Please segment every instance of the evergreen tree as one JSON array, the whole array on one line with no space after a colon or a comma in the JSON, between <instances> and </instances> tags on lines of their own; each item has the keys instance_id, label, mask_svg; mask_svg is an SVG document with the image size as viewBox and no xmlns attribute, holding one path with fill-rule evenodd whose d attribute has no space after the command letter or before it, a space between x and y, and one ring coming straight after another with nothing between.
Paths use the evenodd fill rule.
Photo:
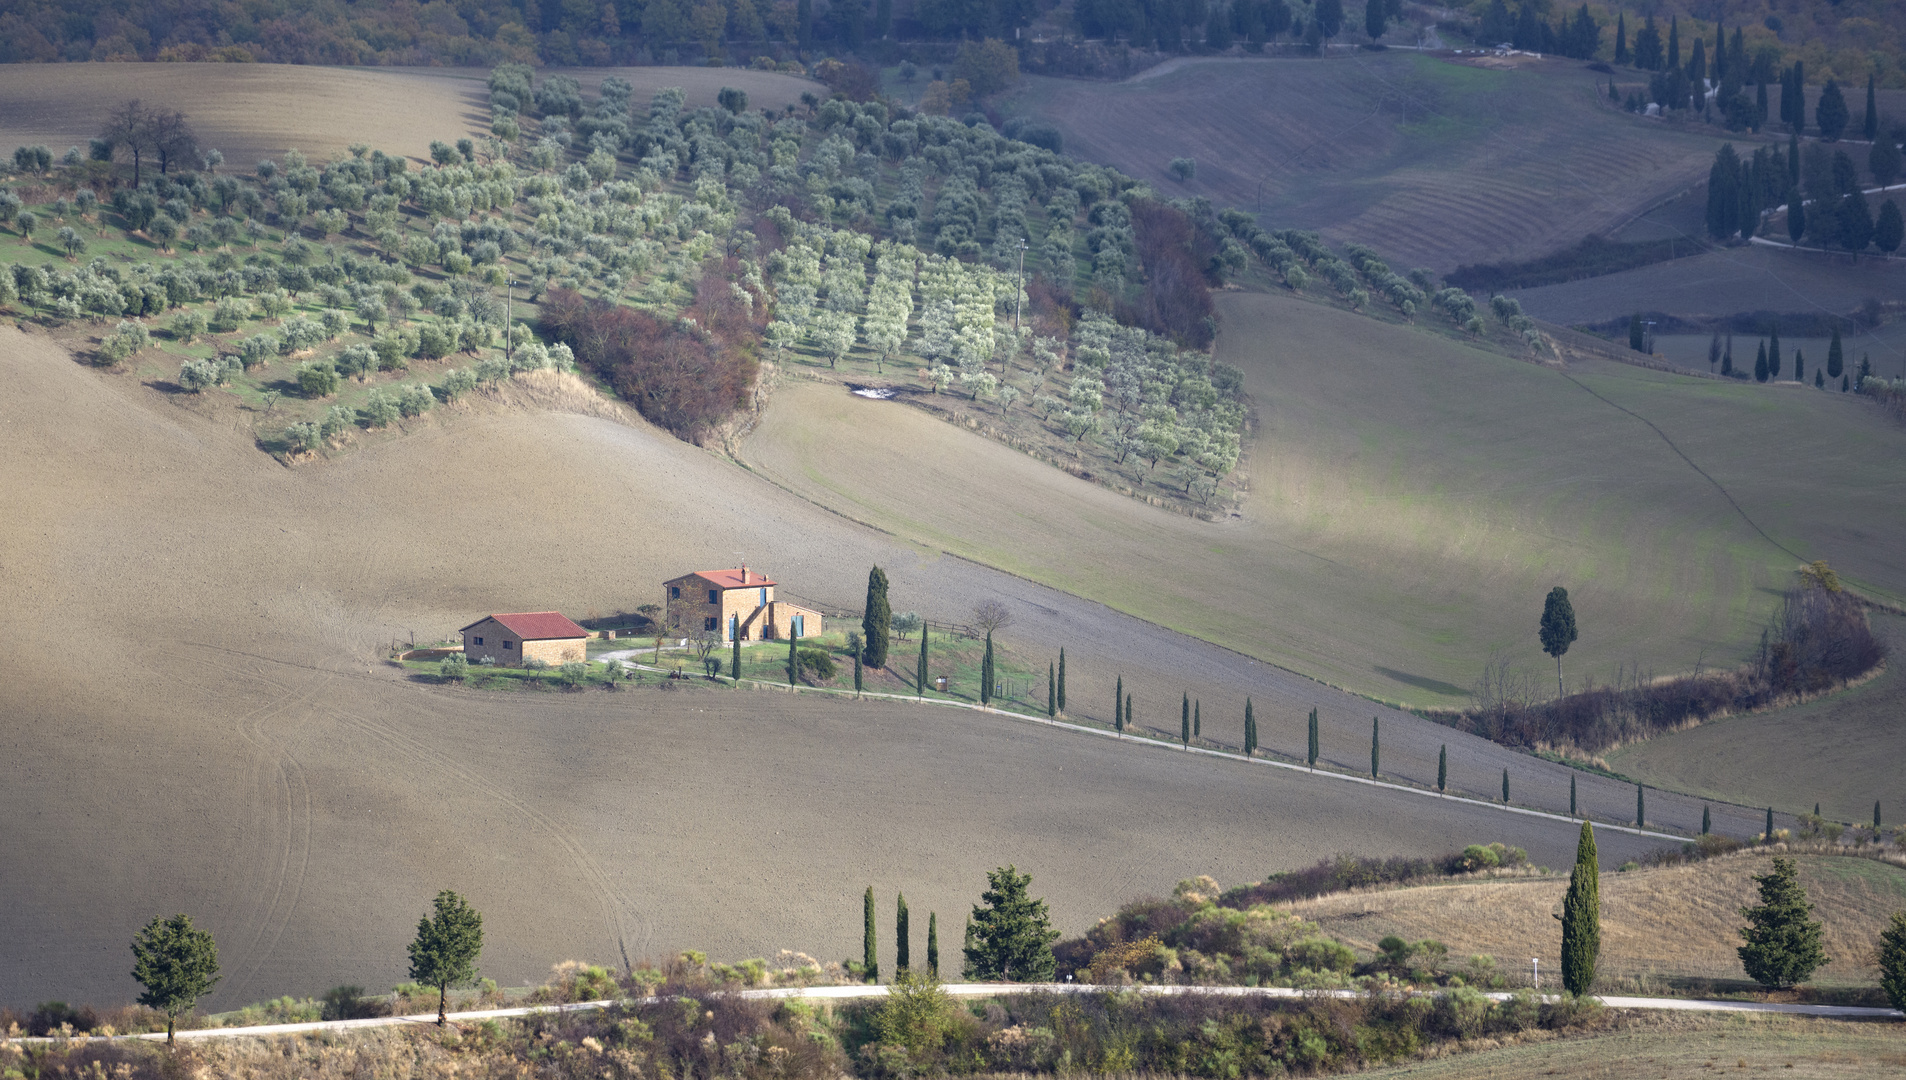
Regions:
<instances>
[{"instance_id":1,"label":"evergreen tree","mask_svg":"<svg viewBox=\"0 0 1906 1080\"><path fill-rule=\"evenodd\" d=\"M1567 992L1578 996L1589 992L1594 982L1600 946L1598 852L1591 824L1584 821L1581 827L1577 856L1563 904L1562 923L1562 979Z\"/></svg>"},{"instance_id":2,"label":"evergreen tree","mask_svg":"<svg viewBox=\"0 0 1906 1080\"><path fill-rule=\"evenodd\" d=\"M1114 708L1114 719L1116 731L1123 732L1125 728L1125 713L1123 704L1125 697L1122 680L1122 675L1119 675L1115 689Z\"/></svg>"},{"instance_id":3,"label":"evergreen tree","mask_svg":"<svg viewBox=\"0 0 1906 1080\"><path fill-rule=\"evenodd\" d=\"M1011 865L987 873L989 888L981 895L982 904L972 907L972 929L965 957L972 978L989 981L1048 982L1054 978L1056 963L1050 944L1061 935L1051 928L1046 902L1030 898L1027 892L1032 876L1019 874Z\"/></svg>"},{"instance_id":4,"label":"evergreen tree","mask_svg":"<svg viewBox=\"0 0 1906 1080\"><path fill-rule=\"evenodd\" d=\"M1319 756L1319 722L1317 709L1313 708L1310 712L1308 720L1308 755L1307 760L1309 766L1313 771Z\"/></svg>"},{"instance_id":5,"label":"evergreen tree","mask_svg":"<svg viewBox=\"0 0 1906 1080\"><path fill-rule=\"evenodd\" d=\"M1764 383L1768 381L1769 375L1765 342L1763 341L1758 348L1754 372L1754 376L1757 382Z\"/></svg>"},{"instance_id":6,"label":"evergreen tree","mask_svg":"<svg viewBox=\"0 0 1906 1080\"><path fill-rule=\"evenodd\" d=\"M1577 777L1571 772L1570 797L1570 816L1574 817L1578 816L1577 805Z\"/></svg>"},{"instance_id":7,"label":"evergreen tree","mask_svg":"<svg viewBox=\"0 0 1906 1080\"><path fill-rule=\"evenodd\" d=\"M1244 745L1246 757L1253 757L1258 746L1258 737L1252 701L1248 696L1245 711Z\"/></svg>"},{"instance_id":8,"label":"evergreen tree","mask_svg":"<svg viewBox=\"0 0 1906 1080\"><path fill-rule=\"evenodd\" d=\"M868 886L864 894L863 905L863 973L866 983L878 983L877 932L875 910L875 902L871 886Z\"/></svg>"},{"instance_id":9,"label":"evergreen tree","mask_svg":"<svg viewBox=\"0 0 1906 1080\"><path fill-rule=\"evenodd\" d=\"M1733 370L1732 353L1732 335L1731 330L1727 337L1722 357L1721 373L1725 375L1731 375Z\"/></svg>"},{"instance_id":10,"label":"evergreen tree","mask_svg":"<svg viewBox=\"0 0 1906 1080\"><path fill-rule=\"evenodd\" d=\"M798 656L798 639L790 629L788 640L789 648L786 662L788 683L792 686L798 684L799 663Z\"/></svg>"},{"instance_id":11,"label":"evergreen tree","mask_svg":"<svg viewBox=\"0 0 1906 1080\"><path fill-rule=\"evenodd\" d=\"M1777 323L1771 327L1768 349L1768 373L1770 379L1778 379L1782 368L1781 349Z\"/></svg>"},{"instance_id":12,"label":"evergreen tree","mask_svg":"<svg viewBox=\"0 0 1906 1080\"><path fill-rule=\"evenodd\" d=\"M1501 787L1502 789L1502 800L1505 805L1510 801L1510 787L1508 770L1505 766L1502 773Z\"/></svg>"},{"instance_id":13,"label":"evergreen tree","mask_svg":"<svg viewBox=\"0 0 1906 1080\"><path fill-rule=\"evenodd\" d=\"M1822 949L1823 924L1809 919L1812 910L1791 859L1775 857L1771 872L1754 878L1759 889L1761 904L1739 909L1749 923L1739 931L1745 943L1737 950L1747 975L1766 988L1785 989L1806 981L1817 968L1829 962Z\"/></svg>"},{"instance_id":14,"label":"evergreen tree","mask_svg":"<svg viewBox=\"0 0 1906 1080\"><path fill-rule=\"evenodd\" d=\"M1711 807L1704 805L1701 831L1701 835L1708 835L1711 831Z\"/></svg>"},{"instance_id":15,"label":"evergreen tree","mask_svg":"<svg viewBox=\"0 0 1906 1080\"><path fill-rule=\"evenodd\" d=\"M482 916L456 893L447 890L439 893L433 902L433 913L420 919L415 940L406 948L410 959L409 976L417 983L439 989L438 1027L446 1024L448 988L474 982L482 944Z\"/></svg>"},{"instance_id":16,"label":"evergreen tree","mask_svg":"<svg viewBox=\"0 0 1906 1080\"><path fill-rule=\"evenodd\" d=\"M1814 379L1815 388L1824 388L1826 381L1821 371L1816 368Z\"/></svg>"},{"instance_id":17,"label":"evergreen tree","mask_svg":"<svg viewBox=\"0 0 1906 1080\"><path fill-rule=\"evenodd\" d=\"M1643 29L1637 32L1634 46L1635 66L1643 70L1658 71L1662 66L1662 46L1659 30L1654 26L1653 14L1648 14Z\"/></svg>"},{"instance_id":18,"label":"evergreen tree","mask_svg":"<svg viewBox=\"0 0 1906 1080\"><path fill-rule=\"evenodd\" d=\"M1191 736L1191 726L1190 701L1187 692L1184 696L1181 712L1181 743L1188 747Z\"/></svg>"},{"instance_id":19,"label":"evergreen tree","mask_svg":"<svg viewBox=\"0 0 1906 1080\"><path fill-rule=\"evenodd\" d=\"M903 892L897 896L896 917L896 957L895 970L896 974L906 972L910 967L910 950L909 915Z\"/></svg>"},{"instance_id":20,"label":"evergreen tree","mask_svg":"<svg viewBox=\"0 0 1906 1080\"><path fill-rule=\"evenodd\" d=\"M136 960L132 975L144 988L138 1003L163 1013L167 1021L167 1045L176 1045L176 1017L194 1007L198 999L211 992L220 979L216 945L211 932L194 928L190 917L181 913L165 920L155 916L132 941L131 948Z\"/></svg>"},{"instance_id":21,"label":"evergreen tree","mask_svg":"<svg viewBox=\"0 0 1906 1080\"><path fill-rule=\"evenodd\" d=\"M1124 719L1126 728L1131 727L1133 723L1134 707L1134 696L1132 692L1127 692L1125 702Z\"/></svg>"},{"instance_id":22,"label":"evergreen tree","mask_svg":"<svg viewBox=\"0 0 1906 1080\"><path fill-rule=\"evenodd\" d=\"M1697 94L1704 93L1704 81L1708 74L1704 39L1697 35L1694 40L1687 72L1692 89Z\"/></svg>"},{"instance_id":23,"label":"evergreen tree","mask_svg":"<svg viewBox=\"0 0 1906 1080\"><path fill-rule=\"evenodd\" d=\"M1794 381L1799 382L1804 382L1804 367L1805 363L1803 351L1797 348L1794 354Z\"/></svg>"},{"instance_id":24,"label":"evergreen tree","mask_svg":"<svg viewBox=\"0 0 1906 1080\"><path fill-rule=\"evenodd\" d=\"M1800 99L1800 93L1793 81L1793 73L1791 68L1783 68L1780 73L1780 119L1792 131L1795 125L1796 104Z\"/></svg>"},{"instance_id":25,"label":"evergreen tree","mask_svg":"<svg viewBox=\"0 0 1906 1080\"><path fill-rule=\"evenodd\" d=\"M1629 347L1635 352L1645 351L1645 333L1642 321L1638 311L1631 318L1629 329Z\"/></svg>"},{"instance_id":26,"label":"evergreen tree","mask_svg":"<svg viewBox=\"0 0 1906 1080\"><path fill-rule=\"evenodd\" d=\"M1440 792L1446 792L1447 778L1447 747L1444 743L1439 751L1439 759L1437 779L1437 787Z\"/></svg>"},{"instance_id":27,"label":"evergreen tree","mask_svg":"<svg viewBox=\"0 0 1906 1080\"><path fill-rule=\"evenodd\" d=\"M926 954L929 972L937 979L939 973L939 946L937 936L937 912L930 912L929 917Z\"/></svg>"},{"instance_id":28,"label":"evergreen tree","mask_svg":"<svg viewBox=\"0 0 1906 1080\"><path fill-rule=\"evenodd\" d=\"M1796 92L1795 108L1791 134L1795 137L1805 132L1805 79L1804 62L1797 60L1793 66L1793 81Z\"/></svg>"},{"instance_id":29,"label":"evergreen tree","mask_svg":"<svg viewBox=\"0 0 1906 1080\"><path fill-rule=\"evenodd\" d=\"M1341 31L1344 18L1342 0L1316 0L1313 9L1313 19L1325 40L1333 39Z\"/></svg>"},{"instance_id":30,"label":"evergreen tree","mask_svg":"<svg viewBox=\"0 0 1906 1080\"><path fill-rule=\"evenodd\" d=\"M864 658L867 665L876 668L885 668L889 651L891 628L891 612L888 596L888 579L883 570L875 565L869 575L862 628Z\"/></svg>"},{"instance_id":31,"label":"evergreen tree","mask_svg":"<svg viewBox=\"0 0 1906 1080\"><path fill-rule=\"evenodd\" d=\"M1766 816L1763 837L1764 842L1769 843L1773 842L1774 826L1774 815L1772 807L1768 807L1766 811Z\"/></svg>"},{"instance_id":32,"label":"evergreen tree","mask_svg":"<svg viewBox=\"0 0 1906 1080\"><path fill-rule=\"evenodd\" d=\"M1056 718L1057 712L1056 679L1056 674L1053 665L1049 663L1048 694L1048 718Z\"/></svg>"},{"instance_id":33,"label":"evergreen tree","mask_svg":"<svg viewBox=\"0 0 1906 1080\"><path fill-rule=\"evenodd\" d=\"M1864 250L1872 241L1875 231L1875 225L1864 195L1857 189L1842 197L1836 209L1835 226L1837 244L1851 252L1857 253Z\"/></svg>"},{"instance_id":34,"label":"evergreen tree","mask_svg":"<svg viewBox=\"0 0 1906 1080\"><path fill-rule=\"evenodd\" d=\"M1881 940L1876 954L1882 988L1895 1009L1906 1010L1906 912L1895 912L1890 919L1888 927L1881 932Z\"/></svg>"},{"instance_id":35,"label":"evergreen tree","mask_svg":"<svg viewBox=\"0 0 1906 1080\"><path fill-rule=\"evenodd\" d=\"M1711 238L1718 240L1729 239L1737 230L1740 217L1739 205L1741 201L1740 180L1740 162L1733 144L1725 144L1717 151L1710 170L1707 192L1706 213L1707 229ZM1630 328L1631 347L1640 352L1640 322L1637 312Z\"/></svg>"},{"instance_id":36,"label":"evergreen tree","mask_svg":"<svg viewBox=\"0 0 1906 1080\"><path fill-rule=\"evenodd\" d=\"M1637 814L1636 824L1638 828L1645 828L1645 788L1640 784L1636 784Z\"/></svg>"},{"instance_id":37,"label":"evergreen tree","mask_svg":"<svg viewBox=\"0 0 1906 1080\"><path fill-rule=\"evenodd\" d=\"M1724 20L1717 18L1716 27L1716 44L1711 62L1713 79L1718 84L1725 73L1726 62L1725 35Z\"/></svg>"},{"instance_id":38,"label":"evergreen tree","mask_svg":"<svg viewBox=\"0 0 1906 1080\"><path fill-rule=\"evenodd\" d=\"M1806 213L1798 186L1790 187L1786 196L1787 216L1787 231L1792 242L1798 244L1806 230Z\"/></svg>"},{"instance_id":39,"label":"evergreen tree","mask_svg":"<svg viewBox=\"0 0 1906 1080\"><path fill-rule=\"evenodd\" d=\"M1558 676L1558 697L1563 695L1561 659L1578 636L1575 618L1567 591L1564 587L1555 586L1547 596L1544 610L1539 626L1539 639L1544 651L1556 659Z\"/></svg>"},{"instance_id":40,"label":"evergreen tree","mask_svg":"<svg viewBox=\"0 0 1906 1080\"><path fill-rule=\"evenodd\" d=\"M1842 93L1838 87L1836 80L1829 78L1816 104L1815 117L1822 141L1835 142L1844 134L1849 118L1849 112Z\"/></svg>"},{"instance_id":41,"label":"evergreen tree","mask_svg":"<svg viewBox=\"0 0 1906 1080\"><path fill-rule=\"evenodd\" d=\"M1878 133L1878 118L1875 95L1875 78L1873 74L1869 74L1865 105L1861 129L1864 138L1869 141L1875 140Z\"/></svg>"},{"instance_id":42,"label":"evergreen tree","mask_svg":"<svg viewBox=\"0 0 1906 1080\"><path fill-rule=\"evenodd\" d=\"M1668 42L1667 65L1671 68L1680 68L1680 46L1678 32L1678 16L1673 16L1671 20Z\"/></svg>"},{"instance_id":43,"label":"evergreen tree","mask_svg":"<svg viewBox=\"0 0 1906 1080\"><path fill-rule=\"evenodd\" d=\"M1062 646L1059 656L1057 684L1057 709L1060 714L1064 714L1066 710L1066 660L1065 651Z\"/></svg>"},{"instance_id":44,"label":"evergreen tree","mask_svg":"<svg viewBox=\"0 0 1906 1080\"><path fill-rule=\"evenodd\" d=\"M971 958L976 942L974 922L970 912L966 919L963 950L965 958L962 964L962 976L969 979L974 978L974 965Z\"/></svg>"},{"instance_id":45,"label":"evergreen tree","mask_svg":"<svg viewBox=\"0 0 1906 1080\"><path fill-rule=\"evenodd\" d=\"M980 703L984 706L989 705L993 695L995 671L994 662L994 650L991 630L987 632L981 664L980 677Z\"/></svg>"},{"instance_id":46,"label":"evergreen tree","mask_svg":"<svg viewBox=\"0 0 1906 1080\"><path fill-rule=\"evenodd\" d=\"M1711 372L1720 359L1722 347L1719 331L1717 331L1712 333L1708 353Z\"/></svg>"},{"instance_id":47,"label":"evergreen tree","mask_svg":"<svg viewBox=\"0 0 1906 1080\"><path fill-rule=\"evenodd\" d=\"M1373 716L1371 755L1371 775L1374 779L1380 775L1380 741L1379 734L1380 718Z\"/></svg>"},{"instance_id":48,"label":"evergreen tree","mask_svg":"<svg viewBox=\"0 0 1906 1080\"><path fill-rule=\"evenodd\" d=\"M1842 375L1844 368L1843 345L1839 328L1835 326L1832 332L1826 364L1826 372L1829 377L1837 378Z\"/></svg>"},{"instance_id":49,"label":"evergreen tree","mask_svg":"<svg viewBox=\"0 0 1906 1080\"><path fill-rule=\"evenodd\" d=\"M736 634L733 640L732 647L731 674L734 680L738 682L741 676L741 640L740 635Z\"/></svg>"},{"instance_id":50,"label":"evergreen tree","mask_svg":"<svg viewBox=\"0 0 1906 1080\"><path fill-rule=\"evenodd\" d=\"M920 630L920 647L917 661L916 678L916 685L918 696L923 697L927 686L929 674L929 655L928 644L929 632L923 621Z\"/></svg>"},{"instance_id":51,"label":"evergreen tree","mask_svg":"<svg viewBox=\"0 0 1906 1080\"><path fill-rule=\"evenodd\" d=\"M1627 39L1625 24L1625 13L1618 12L1617 30L1615 44L1614 62L1618 64L1627 64L1631 60Z\"/></svg>"},{"instance_id":52,"label":"evergreen tree","mask_svg":"<svg viewBox=\"0 0 1906 1080\"><path fill-rule=\"evenodd\" d=\"M1869 170L1878 186L1883 188L1890 187L1898 178L1901 172L1901 156L1899 148L1892 135L1889 134L1875 139L1868 155Z\"/></svg>"},{"instance_id":53,"label":"evergreen tree","mask_svg":"<svg viewBox=\"0 0 1906 1080\"><path fill-rule=\"evenodd\" d=\"M1201 739L1201 701L1194 700L1193 705L1193 729L1192 734L1195 739Z\"/></svg>"}]
</instances>

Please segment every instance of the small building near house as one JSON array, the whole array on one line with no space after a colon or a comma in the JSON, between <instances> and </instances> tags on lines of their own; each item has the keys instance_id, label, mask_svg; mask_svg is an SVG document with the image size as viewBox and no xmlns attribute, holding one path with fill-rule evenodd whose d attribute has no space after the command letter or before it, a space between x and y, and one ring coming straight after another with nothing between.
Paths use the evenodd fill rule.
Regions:
<instances>
[{"instance_id":1,"label":"small building near house","mask_svg":"<svg viewBox=\"0 0 1906 1080\"><path fill-rule=\"evenodd\" d=\"M557 612L492 614L461 629L464 653L470 663L477 663L487 656L498 666L521 667L527 659L541 660L553 667L571 661L586 661L586 641L590 632Z\"/></svg>"},{"instance_id":2,"label":"small building near house","mask_svg":"<svg viewBox=\"0 0 1906 1080\"><path fill-rule=\"evenodd\" d=\"M678 634L719 633L721 642L780 640L818 636L822 632L823 622L820 613L774 597L776 582L744 565L735 569L698 571L665 582L665 626Z\"/></svg>"}]
</instances>

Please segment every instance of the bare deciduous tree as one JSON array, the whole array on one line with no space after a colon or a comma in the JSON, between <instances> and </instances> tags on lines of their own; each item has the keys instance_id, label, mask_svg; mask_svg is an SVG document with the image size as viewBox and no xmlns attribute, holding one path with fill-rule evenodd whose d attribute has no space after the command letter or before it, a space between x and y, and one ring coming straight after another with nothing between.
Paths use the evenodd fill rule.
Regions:
<instances>
[{"instance_id":1,"label":"bare deciduous tree","mask_svg":"<svg viewBox=\"0 0 1906 1080\"><path fill-rule=\"evenodd\" d=\"M982 602L975 607L973 615L975 625L982 634L989 634L1012 625L1015 617L1007 606L996 600L988 600Z\"/></svg>"}]
</instances>

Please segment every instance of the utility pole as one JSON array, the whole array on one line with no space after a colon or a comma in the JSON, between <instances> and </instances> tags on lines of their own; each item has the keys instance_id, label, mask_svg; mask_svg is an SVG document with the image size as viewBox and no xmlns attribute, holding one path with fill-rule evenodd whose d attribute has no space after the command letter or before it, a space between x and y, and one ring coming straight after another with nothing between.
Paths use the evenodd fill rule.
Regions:
<instances>
[{"instance_id":1,"label":"utility pole","mask_svg":"<svg viewBox=\"0 0 1906 1080\"><path fill-rule=\"evenodd\" d=\"M511 304L514 283L514 279L511 277L506 279L506 313L505 328L506 366L512 362L511 349L512 345Z\"/></svg>"}]
</instances>

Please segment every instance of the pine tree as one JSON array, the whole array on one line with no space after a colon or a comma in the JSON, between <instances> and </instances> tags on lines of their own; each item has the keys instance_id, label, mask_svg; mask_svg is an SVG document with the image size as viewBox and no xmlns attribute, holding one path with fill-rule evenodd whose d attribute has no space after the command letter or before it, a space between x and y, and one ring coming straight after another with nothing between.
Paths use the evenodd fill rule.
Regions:
<instances>
[{"instance_id":1,"label":"pine tree","mask_svg":"<svg viewBox=\"0 0 1906 1080\"><path fill-rule=\"evenodd\" d=\"M875 565L869 575L862 628L864 658L867 665L878 669L885 667L889 651L891 628L891 612L888 597L888 579L883 570Z\"/></svg>"},{"instance_id":2,"label":"pine tree","mask_svg":"<svg viewBox=\"0 0 1906 1080\"><path fill-rule=\"evenodd\" d=\"M1591 823L1584 821L1581 827L1576 860L1563 904L1562 923L1562 976L1567 992L1578 996L1587 993L1593 986L1600 945L1598 853Z\"/></svg>"},{"instance_id":3,"label":"pine tree","mask_svg":"<svg viewBox=\"0 0 1906 1080\"><path fill-rule=\"evenodd\" d=\"M1641 784L1636 784L1637 814L1636 822L1637 828L1645 828L1645 790Z\"/></svg>"},{"instance_id":4,"label":"pine tree","mask_svg":"<svg viewBox=\"0 0 1906 1080\"><path fill-rule=\"evenodd\" d=\"M1256 724L1252 700L1248 696L1245 711L1245 722L1244 739L1245 753L1248 758L1254 756L1258 743Z\"/></svg>"},{"instance_id":5,"label":"pine tree","mask_svg":"<svg viewBox=\"0 0 1906 1080\"><path fill-rule=\"evenodd\" d=\"M903 892L897 897L896 916L896 957L895 970L896 974L907 971L910 966L910 948L909 915Z\"/></svg>"},{"instance_id":6,"label":"pine tree","mask_svg":"<svg viewBox=\"0 0 1906 1080\"><path fill-rule=\"evenodd\" d=\"M1027 895L1032 876L1018 874L1014 865L987 872L989 886L981 897L982 905L974 905L966 957L968 969L972 978L989 981L1048 982L1053 978L1057 964L1050 945L1061 935L1051 928L1047 904Z\"/></svg>"},{"instance_id":7,"label":"pine tree","mask_svg":"<svg viewBox=\"0 0 1906 1080\"><path fill-rule=\"evenodd\" d=\"M929 671L929 657L928 644L929 632L924 622L920 629L921 634L916 673L916 684L918 696L923 697L927 686Z\"/></svg>"},{"instance_id":8,"label":"pine tree","mask_svg":"<svg viewBox=\"0 0 1906 1080\"><path fill-rule=\"evenodd\" d=\"M169 918L153 917L134 939L130 946L136 960L132 975L144 988L138 1003L163 1013L167 1021L167 1045L176 1045L176 1018L194 1007L198 999L211 992L220 979L216 944L211 932L193 927L191 917L181 913ZM422 942L431 922L427 917L420 926L418 941ZM413 971L417 969L418 944L411 945ZM433 967L425 969L424 980L432 980L438 971ZM478 916L477 942L480 948L480 920ZM442 1024L443 1010L440 1003L439 1020ZM438 909L444 908L440 897Z\"/></svg>"},{"instance_id":9,"label":"pine tree","mask_svg":"<svg viewBox=\"0 0 1906 1080\"><path fill-rule=\"evenodd\" d=\"M1066 660L1065 651L1062 647L1059 655L1057 681L1057 710L1059 714L1064 714L1066 710Z\"/></svg>"},{"instance_id":10,"label":"pine tree","mask_svg":"<svg viewBox=\"0 0 1906 1080\"><path fill-rule=\"evenodd\" d=\"M1556 659L1558 678L1558 698L1564 694L1561 664L1561 658L1578 636L1576 622L1567 590L1559 585L1552 588L1546 599L1544 611L1539 626L1539 639L1544 651Z\"/></svg>"},{"instance_id":11,"label":"pine tree","mask_svg":"<svg viewBox=\"0 0 1906 1080\"><path fill-rule=\"evenodd\" d=\"M939 973L939 947L937 935L937 912L930 912L929 918L926 955L929 972L937 979Z\"/></svg>"},{"instance_id":12,"label":"pine tree","mask_svg":"<svg viewBox=\"0 0 1906 1080\"><path fill-rule=\"evenodd\" d=\"M1125 712L1123 703L1125 698L1125 693L1123 688L1122 675L1117 680L1114 703L1114 718L1116 730L1122 733L1125 729Z\"/></svg>"},{"instance_id":13,"label":"pine tree","mask_svg":"<svg viewBox=\"0 0 1906 1080\"><path fill-rule=\"evenodd\" d=\"M1181 712L1181 743L1188 747L1191 736L1191 726L1190 701L1187 692L1184 696Z\"/></svg>"},{"instance_id":14,"label":"pine tree","mask_svg":"<svg viewBox=\"0 0 1906 1080\"><path fill-rule=\"evenodd\" d=\"M1875 77L1870 72L1866 95L1865 108L1861 129L1864 138L1869 141L1876 140L1879 126L1875 95Z\"/></svg>"},{"instance_id":15,"label":"pine tree","mask_svg":"<svg viewBox=\"0 0 1906 1080\"><path fill-rule=\"evenodd\" d=\"M877 935L875 909L875 902L871 886L868 886L864 894L863 907L864 928L863 933L863 972L865 980L869 983L878 983Z\"/></svg>"},{"instance_id":16,"label":"pine tree","mask_svg":"<svg viewBox=\"0 0 1906 1080\"><path fill-rule=\"evenodd\" d=\"M1780 342L1777 323L1771 329L1768 350L1768 367L1769 379L1778 380L1782 366L1780 351Z\"/></svg>"},{"instance_id":17,"label":"pine tree","mask_svg":"<svg viewBox=\"0 0 1906 1080\"><path fill-rule=\"evenodd\" d=\"M1849 118L1849 112L1836 80L1829 78L1816 104L1815 117L1822 141L1835 142L1844 134Z\"/></svg>"},{"instance_id":18,"label":"pine tree","mask_svg":"<svg viewBox=\"0 0 1906 1080\"><path fill-rule=\"evenodd\" d=\"M1502 787L1502 800L1505 805L1510 801L1510 786L1508 769L1504 767L1502 774L1501 789Z\"/></svg>"},{"instance_id":19,"label":"pine tree","mask_svg":"<svg viewBox=\"0 0 1906 1080\"><path fill-rule=\"evenodd\" d=\"M1701 831L1701 835L1707 835L1711 833L1711 808L1704 805Z\"/></svg>"},{"instance_id":20,"label":"pine tree","mask_svg":"<svg viewBox=\"0 0 1906 1080\"><path fill-rule=\"evenodd\" d=\"M1785 989L1806 981L1817 968L1829 962L1822 948L1823 924L1809 919L1812 910L1791 859L1775 857L1769 874L1755 877L1762 903L1739 910L1749 923L1739 931L1745 943L1737 950L1747 975L1766 988Z\"/></svg>"},{"instance_id":21,"label":"pine tree","mask_svg":"<svg viewBox=\"0 0 1906 1080\"><path fill-rule=\"evenodd\" d=\"M1764 383L1768 381L1769 375L1766 351L1766 344L1764 340L1759 346L1754 371L1754 376L1757 382Z\"/></svg>"},{"instance_id":22,"label":"pine tree","mask_svg":"<svg viewBox=\"0 0 1906 1080\"><path fill-rule=\"evenodd\" d=\"M1308 755L1307 759L1309 767L1314 770L1319 754L1319 722L1317 709L1313 708L1310 712L1308 720Z\"/></svg>"},{"instance_id":23,"label":"pine tree","mask_svg":"<svg viewBox=\"0 0 1906 1080\"><path fill-rule=\"evenodd\" d=\"M1437 778L1437 787L1440 792L1446 792L1447 778L1447 747L1444 743L1439 750L1439 760Z\"/></svg>"},{"instance_id":24,"label":"pine tree","mask_svg":"<svg viewBox=\"0 0 1906 1080\"><path fill-rule=\"evenodd\" d=\"M1380 717L1373 716L1371 752L1371 778L1377 778L1380 774L1380 742L1379 735Z\"/></svg>"},{"instance_id":25,"label":"pine tree","mask_svg":"<svg viewBox=\"0 0 1906 1080\"><path fill-rule=\"evenodd\" d=\"M1054 666L1049 663L1048 693L1048 718L1056 718L1057 712L1056 677Z\"/></svg>"},{"instance_id":26,"label":"pine tree","mask_svg":"<svg viewBox=\"0 0 1906 1080\"><path fill-rule=\"evenodd\" d=\"M992 633L988 631L981 663L980 680L980 703L984 706L989 705L993 696L995 672Z\"/></svg>"},{"instance_id":27,"label":"pine tree","mask_svg":"<svg viewBox=\"0 0 1906 1080\"><path fill-rule=\"evenodd\" d=\"M1826 374L1833 378L1839 378L1844 372L1844 355L1840 329L1836 325L1832 332L1826 364Z\"/></svg>"}]
</instances>

